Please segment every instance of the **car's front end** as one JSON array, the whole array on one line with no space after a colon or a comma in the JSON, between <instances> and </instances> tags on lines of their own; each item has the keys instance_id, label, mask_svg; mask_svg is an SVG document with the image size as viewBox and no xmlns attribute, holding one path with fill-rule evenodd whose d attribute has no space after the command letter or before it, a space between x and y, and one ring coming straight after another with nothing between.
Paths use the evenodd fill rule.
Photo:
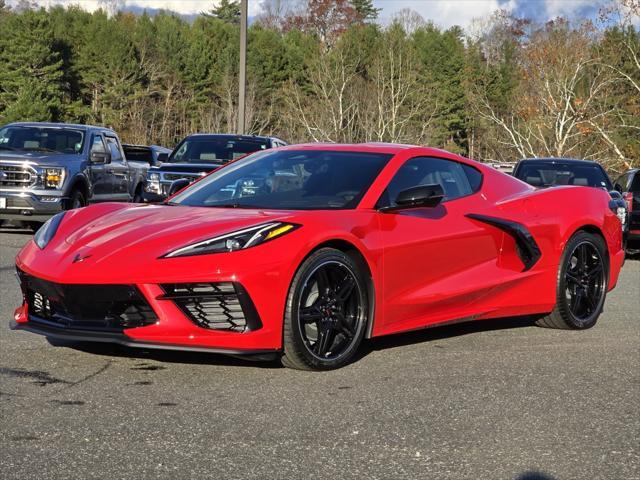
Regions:
<instances>
[{"instance_id":1,"label":"car's front end","mask_svg":"<svg viewBox=\"0 0 640 480\"><path fill-rule=\"evenodd\" d=\"M53 163L49 161L45 163L31 155L21 158L16 155L3 155L0 159L0 220L6 220L42 222L64 209L65 194L64 185L69 175L68 168L60 161ZM63 160L69 160L65 155Z\"/></svg>"},{"instance_id":2,"label":"car's front end","mask_svg":"<svg viewBox=\"0 0 640 480\"><path fill-rule=\"evenodd\" d=\"M17 256L16 266L25 302L16 312L12 327L62 339L114 342L125 345L254 354L275 351L281 347L281 325L284 303L273 299L284 299L293 272L291 242L299 241L298 225L289 222L287 213L223 210L211 211L205 208L149 206L127 206L120 204L103 204L85 209L64 213L48 222ZM195 245L187 239L208 237L208 245ZM243 244L255 237L253 244L244 249Z\"/></svg>"}]
</instances>

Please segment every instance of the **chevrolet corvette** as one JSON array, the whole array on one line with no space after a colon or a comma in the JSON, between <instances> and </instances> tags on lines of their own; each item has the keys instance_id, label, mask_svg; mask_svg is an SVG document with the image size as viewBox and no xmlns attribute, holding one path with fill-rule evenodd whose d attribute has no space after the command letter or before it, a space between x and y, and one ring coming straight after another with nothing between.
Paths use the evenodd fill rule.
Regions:
<instances>
[{"instance_id":1,"label":"chevrolet corvette","mask_svg":"<svg viewBox=\"0 0 640 480\"><path fill-rule=\"evenodd\" d=\"M592 328L602 311L607 292L615 286L624 257L620 222L605 191L575 185L540 190L478 162L436 149L390 144L308 144L259 152L228 164L173 195L164 205L103 203L58 214L43 225L17 256L16 267L25 302L15 311L12 328L41 334L55 340L113 342L129 346L279 357L286 367L323 370L341 367L351 360L364 339L452 323L532 314L540 326L567 329Z\"/></svg>"}]
</instances>

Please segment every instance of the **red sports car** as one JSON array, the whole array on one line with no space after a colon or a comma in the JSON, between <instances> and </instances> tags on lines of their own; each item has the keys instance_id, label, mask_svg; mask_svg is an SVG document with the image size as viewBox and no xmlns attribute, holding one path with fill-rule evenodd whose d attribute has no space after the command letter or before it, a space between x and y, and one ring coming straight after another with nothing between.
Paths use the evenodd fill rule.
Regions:
<instances>
[{"instance_id":1,"label":"red sports car","mask_svg":"<svg viewBox=\"0 0 640 480\"><path fill-rule=\"evenodd\" d=\"M165 205L100 204L59 214L46 223L16 257L25 304L16 310L13 327L57 338L86 341L115 342L132 346L218 352L232 354L276 354L286 366L302 369L332 369L346 364L353 356L363 339L447 323L540 313L539 326L578 329L593 327L601 313L607 292L615 286L623 260L620 221L610 209L608 192L573 185L540 191L491 167L436 149L384 144L341 145L314 144L292 146L256 153L221 168L173 196Z\"/></svg>"}]
</instances>

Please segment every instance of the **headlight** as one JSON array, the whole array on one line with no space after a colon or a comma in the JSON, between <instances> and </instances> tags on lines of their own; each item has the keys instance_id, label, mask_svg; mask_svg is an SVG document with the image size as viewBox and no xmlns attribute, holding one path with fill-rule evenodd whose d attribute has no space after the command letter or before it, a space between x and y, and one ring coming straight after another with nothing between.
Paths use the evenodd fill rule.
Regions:
<instances>
[{"instance_id":1,"label":"headlight","mask_svg":"<svg viewBox=\"0 0 640 480\"><path fill-rule=\"evenodd\" d=\"M146 192L156 193L160 193L160 174L152 172L147 174L147 181L145 187Z\"/></svg>"},{"instance_id":2,"label":"headlight","mask_svg":"<svg viewBox=\"0 0 640 480\"><path fill-rule=\"evenodd\" d=\"M62 212L52 217L43 224L34 235L34 241L40 249L44 249L55 235L62 220L66 212Z\"/></svg>"},{"instance_id":3,"label":"headlight","mask_svg":"<svg viewBox=\"0 0 640 480\"><path fill-rule=\"evenodd\" d=\"M57 189L62 187L64 181L65 173L65 168L45 168L43 174L43 181L45 188L50 189Z\"/></svg>"},{"instance_id":4,"label":"headlight","mask_svg":"<svg viewBox=\"0 0 640 480\"><path fill-rule=\"evenodd\" d=\"M165 258L229 252L249 248L266 242L274 239L292 231L300 227L300 225L278 222L263 224L216 237L183 247L173 251L163 256Z\"/></svg>"}]
</instances>

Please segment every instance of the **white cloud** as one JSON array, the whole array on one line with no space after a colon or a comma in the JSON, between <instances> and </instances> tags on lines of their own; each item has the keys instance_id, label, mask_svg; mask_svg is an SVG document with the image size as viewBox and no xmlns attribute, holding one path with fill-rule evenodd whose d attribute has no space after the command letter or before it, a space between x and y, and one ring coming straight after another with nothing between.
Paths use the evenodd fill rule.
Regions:
<instances>
[{"instance_id":1,"label":"white cloud","mask_svg":"<svg viewBox=\"0 0 640 480\"><path fill-rule=\"evenodd\" d=\"M417 12L427 20L431 21L437 25L447 28L454 25L459 25L463 27L467 27L473 19L486 16L499 9L503 8L510 9L512 1L505 5L501 5L498 0L381 0L374 0L374 4L379 8L383 9L381 13L381 20L386 23L392 18L395 13L405 8L409 8Z\"/></svg>"}]
</instances>

